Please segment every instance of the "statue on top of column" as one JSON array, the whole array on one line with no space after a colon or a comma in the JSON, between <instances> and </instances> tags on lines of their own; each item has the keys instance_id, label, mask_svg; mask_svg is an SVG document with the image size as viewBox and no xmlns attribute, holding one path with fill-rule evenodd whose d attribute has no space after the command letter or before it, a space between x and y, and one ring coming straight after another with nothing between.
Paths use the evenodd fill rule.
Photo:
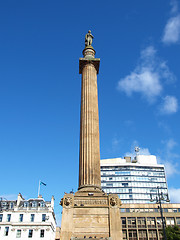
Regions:
<instances>
[{"instance_id":1,"label":"statue on top of column","mask_svg":"<svg viewBox=\"0 0 180 240\"><path fill-rule=\"evenodd\" d=\"M92 44L92 39L94 38L93 35L92 36L90 29L87 34L85 36L85 47L93 45Z\"/></svg>"}]
</instances>

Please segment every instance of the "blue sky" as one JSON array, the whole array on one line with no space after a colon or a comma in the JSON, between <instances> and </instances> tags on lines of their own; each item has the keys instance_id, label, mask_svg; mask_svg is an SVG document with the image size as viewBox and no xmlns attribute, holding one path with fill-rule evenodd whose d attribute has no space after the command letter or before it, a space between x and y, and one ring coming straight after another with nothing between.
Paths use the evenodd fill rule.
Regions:
<instances>
[{"instance_id":1,"label":"blue sky","mask_svg":"<svg viewBox=\"0 0 180 240\"><path fill-rule=\"evenodd\" d=\"M0 195L10 199L15 199L20 191L26 199L37 196L39 178L48 185L40 190L45 199L49 200L53 194L56 200L55 204L58 222L61 217L59 202L65 191L69 192L73 188L76 192L78 185L79 133L80 117L80 85L81 77L78 72L78 61L84 47L84 36L90 28L94 37L93 45L96 51L96 56L101 58L100 69L98 80L99 102L101 159L123 157L127 154L132 154L134 146L140 146L142 154L152 154L157 155L159 163L166 164L168 183L172 201L180 201L179 173L180 169L180 129L179 125L180 119L179 107L180 71L179 63L180 59L180 6L177 1L163 0L146 1L142 0L82 1L49 1L45 0L17 1L8 0L0 2L0 159L1 163L0 186Z\"/></svg>"}]
</instances>

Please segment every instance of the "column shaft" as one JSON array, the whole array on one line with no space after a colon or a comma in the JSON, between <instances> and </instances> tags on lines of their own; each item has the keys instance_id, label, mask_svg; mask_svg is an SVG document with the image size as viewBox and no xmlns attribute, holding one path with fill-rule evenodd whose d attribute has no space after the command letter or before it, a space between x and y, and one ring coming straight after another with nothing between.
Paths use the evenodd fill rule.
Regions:
<instances>
[{"instance_id":1,"label":"column shaft","mask_svg":"<svg viewBox=\"0 0 180 240\"><path fill-rule=\"evenodd\" d=\"M80 135L80 148L79 171L79 188L91 185L101 187L100 166L100 160L99 137L99 124L98 105L97 82L97 71L93 63L88 63L83 66L82 72L81 95L81 112Z\"/></svg>"}]
</instances>

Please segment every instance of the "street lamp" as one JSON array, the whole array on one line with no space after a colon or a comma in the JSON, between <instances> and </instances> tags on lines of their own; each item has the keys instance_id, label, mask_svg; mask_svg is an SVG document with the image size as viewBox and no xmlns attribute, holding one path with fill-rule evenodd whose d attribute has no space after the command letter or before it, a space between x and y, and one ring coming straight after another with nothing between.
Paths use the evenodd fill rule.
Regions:
<instances>
[{"instance_id":1,"label":"street lamp","mask_svg":"<svg viewBox=\"0 0 180 240\"><path fill-rule=\"evenodd\" d=\"M152 198L152 194L150 194L151 199L150 200L151 202L155 202L154 201L158 204L159 204L158 208L160 209L161 217L163 228L164 239L167 240L166 232L165 229L166 225L165 221L163 217L162 202L163 201L170 202L168 195L168 194L163 195L162 191L160 194L160 189L158 185L157 190L157 194L155 199Z\"/></svg>"}]
</instances>

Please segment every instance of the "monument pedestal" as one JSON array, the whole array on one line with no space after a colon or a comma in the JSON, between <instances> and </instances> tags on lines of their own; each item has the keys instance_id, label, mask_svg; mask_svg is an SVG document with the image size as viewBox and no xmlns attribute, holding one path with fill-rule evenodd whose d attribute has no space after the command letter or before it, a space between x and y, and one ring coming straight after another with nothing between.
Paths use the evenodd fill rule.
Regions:
<instances>
[{"instance_id":1,"label":"monument pedestal","mask_svg":"<svg viewBox=\"0 0 180 240\"><path fill-rule=\"evenodd\" d=\"M119 197L113 193L108 195L101 190L86 187L80 190L74 194L65 194L63 199L61 200L61 204L63 207L62 219L61 230L61 240L70 240L77 239L75 240L86 239L93 239L122 240L122 232L120 218L120 212L119 208L121 203Z\"/></svg>"}]
</instances>

